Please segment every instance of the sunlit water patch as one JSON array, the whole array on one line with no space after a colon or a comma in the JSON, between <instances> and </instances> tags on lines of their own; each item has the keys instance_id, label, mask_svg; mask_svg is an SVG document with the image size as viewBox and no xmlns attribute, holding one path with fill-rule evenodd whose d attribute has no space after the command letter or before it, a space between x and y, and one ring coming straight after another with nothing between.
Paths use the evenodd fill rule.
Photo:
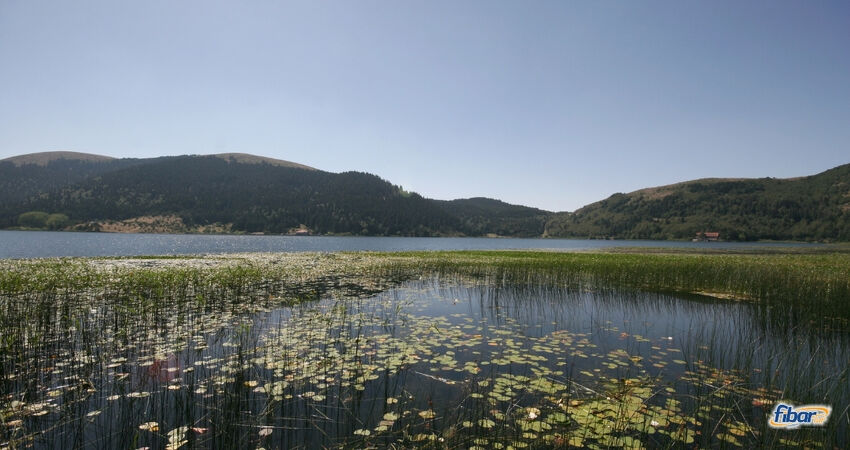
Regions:
<instances>
[{"instance_id":1,"label":"sunlit water patch","mask_svg":"<svg viewBox=\"0 0 850 450\"><path fill-rule=\"evenodd\" d=\"M831 442L838 446L846 443L848 392L848 333L841 331L818 331L772 319L769 311L751 304L633 292L574 290L537 285L494 286L482 281L436 278L405 283L375 295L324 294L314 301L287 307L285 299L271 295L249 301L237 298L162 304L136 301L93 301L72 315L46 310L35 328L20 336L23 355L3 355L3 440L7 445L61 448L72 446L150 448L232 447L257 448L404 446L507 448L578 446L586 447L753 446ZM777 434L766 427L766 416L779 398L804 403L831 403L837 412L829 428Z\"/></svg>"}]
</instances>

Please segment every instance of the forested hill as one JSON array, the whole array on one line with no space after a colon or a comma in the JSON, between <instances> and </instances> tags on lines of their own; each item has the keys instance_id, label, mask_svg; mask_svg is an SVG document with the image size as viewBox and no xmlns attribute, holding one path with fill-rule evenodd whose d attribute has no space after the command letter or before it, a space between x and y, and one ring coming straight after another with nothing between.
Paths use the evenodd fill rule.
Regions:
<instances>
[{"instance_id":1,"label":"forested hill","mask_svg":"<svg viewBox=\"0 0 850 450\"><path fill-rule=\"evenodd\" d=\"M409 193L374 175L356 172L331 173L288 162L241 154L168 157L140 159L77 158L68 154L0 160L0 228L23 227L32 228L118 230L109 222L158 223L157 231L207 231L289 233L304 226L313 233L334 234L426 236L435 235L484 235L541 236L548 212L487 199L460 200L447 202L427 199L415 193Z\"/></svg>"},{"instance_id":2,"label":"forested hill","mask_svg":"<svg viewBox=\"0 0 850 450\"><path fill-rule=\"evenodd\" d=\"M586 206L572 213L553 214L546 225L546 235L556 237L647 239L690 239L698 232L717 231L723 240L789 240L850 241L850 163L816 175L791 179L705 179L641 190L626 194L615 194L604 200Z\"/></svg>"},{"instance_id":3,"label":"forested hill","mask_svg":"<svg viewBox=\"0 0 850 450\"><path fill-rule=\"evenodd\" d=\"M132 159L116 159L94 155L72 152L46 152L26 155L0 160L0 206L4 209L13 203L24 200L32 196L44 194L93 176L131 166L141 163L144 160Z\"/></svg>"},{"instance_id":4,"label":"forested hill","mask_svg":"<svg viewBox=\"0 0 850 450\"><path fill-rule=\"evenodd\" d=\"M69 152L49 152L0 160L0 228L100 230L105 231L293 233L305 227L312 233L396 236L489 236L648 239L691 239L699 232L719 232L721 240L773 240L850 241L850 163L816 175L791 179L702 179L615 195L570 213L556 213L480 197L447 201L429 199L406 191L374 175L357 172L331 173L287 161L239 153L136 159L120 159Z\"/></svg>"},{"instance_id":5,"label":"forested hill","mask_svg":"<svg viewBox=\"0 0 850 450\"><path fill-rule=\"evenodd\" d=\"M478 198L463 199L448 201L436 201L442 208L460 220L460 229L470 235L482 235L493 234L507 236L530 237L539 237L543 234L547 220L553 214L547 211L523 206L509 204L498 200L478 197Z\"/></svg>"}]
</instances>

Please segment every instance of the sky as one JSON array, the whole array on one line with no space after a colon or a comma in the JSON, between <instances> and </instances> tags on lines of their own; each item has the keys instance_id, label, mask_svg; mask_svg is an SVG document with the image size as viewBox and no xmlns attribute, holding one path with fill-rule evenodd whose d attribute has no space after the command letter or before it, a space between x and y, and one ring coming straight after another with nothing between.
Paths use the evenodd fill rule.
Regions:
<instances>
[{"instance_id":1,"label":"sky","mask_svg":"<svg viewBox=\"0 0 850 450\"><path fill-rule=\"evenodd\" d=\"M80 1L0 0L0 159L26 153L66 150L125 157L242 152L288 160L334 172L364 170L430 198L447 199L483 196L555 211L571 211L615 193L705 177L790 177L814 174L850 161L850 2L842 1L638 1L249 1Z\"/></svg>"}]
</instances>

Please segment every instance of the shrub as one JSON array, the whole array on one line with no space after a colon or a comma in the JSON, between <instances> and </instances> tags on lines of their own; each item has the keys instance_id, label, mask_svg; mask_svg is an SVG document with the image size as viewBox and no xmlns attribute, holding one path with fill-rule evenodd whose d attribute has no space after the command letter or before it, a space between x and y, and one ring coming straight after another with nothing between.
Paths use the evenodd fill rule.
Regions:
<instances>
[{"instance_id":1,"label":"shrub","mask_svg":"<svg viewBox=\"0 0 850 450\"><path fill-rule=\"evenodd\" d=\"M32 228L45 228L49 216L47 212L37 211L29 211L21 214L18 218L18 224L23 227Z\"/></svg>"},{"instance_id":2,"label":"shrub","mask_svg":"<svg viewBox=\"0 0 850 450\"><path fill-rule=\"evenodd\" d=\"M56 230L64 228L68 224L69 220L68 216L64 214L59 213L55 213L49 215L45 221L46 227L52 230Z\"/></svg>"}]
</instances>

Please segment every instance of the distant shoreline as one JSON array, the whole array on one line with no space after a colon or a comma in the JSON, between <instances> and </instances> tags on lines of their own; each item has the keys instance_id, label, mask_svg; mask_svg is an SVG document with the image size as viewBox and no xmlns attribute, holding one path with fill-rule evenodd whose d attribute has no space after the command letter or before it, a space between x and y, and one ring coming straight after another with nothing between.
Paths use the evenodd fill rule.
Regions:
<instances>
[{"instance_id":1,"label":"distant shoreline","mask_svg":"<svg viewBox=\"0 0 850 450\"><path fill-rule=\"evenodd\" d=\"M127 235L163 235L186 236L242 236L265 237L332 237L337 238L344 237L367 238L423 238L446 239L450 238L467 239L491 239L495 240L512 239L565 241L587 241L616 242L633 241L666 243L697 243L710 246L714 244L722 245L727 244L785 244L798 245L802 244L815 245L835 245L850 244L850 242L838 241L804 241L782 240L761 240L747 241L729 240L707 241L694 241L690 239L653 239L645 238L635 239L582 237L520 236L488 235L469 236L465 235L432 235L428 236L408 235L382 235L342 233L312 234L306 234L251 232L206 232L184 231L105 231L70 229L52 230L15 227L0 229L0 231L35 232L48 232L82 234Z\"/></svg>"}]
</instances>

